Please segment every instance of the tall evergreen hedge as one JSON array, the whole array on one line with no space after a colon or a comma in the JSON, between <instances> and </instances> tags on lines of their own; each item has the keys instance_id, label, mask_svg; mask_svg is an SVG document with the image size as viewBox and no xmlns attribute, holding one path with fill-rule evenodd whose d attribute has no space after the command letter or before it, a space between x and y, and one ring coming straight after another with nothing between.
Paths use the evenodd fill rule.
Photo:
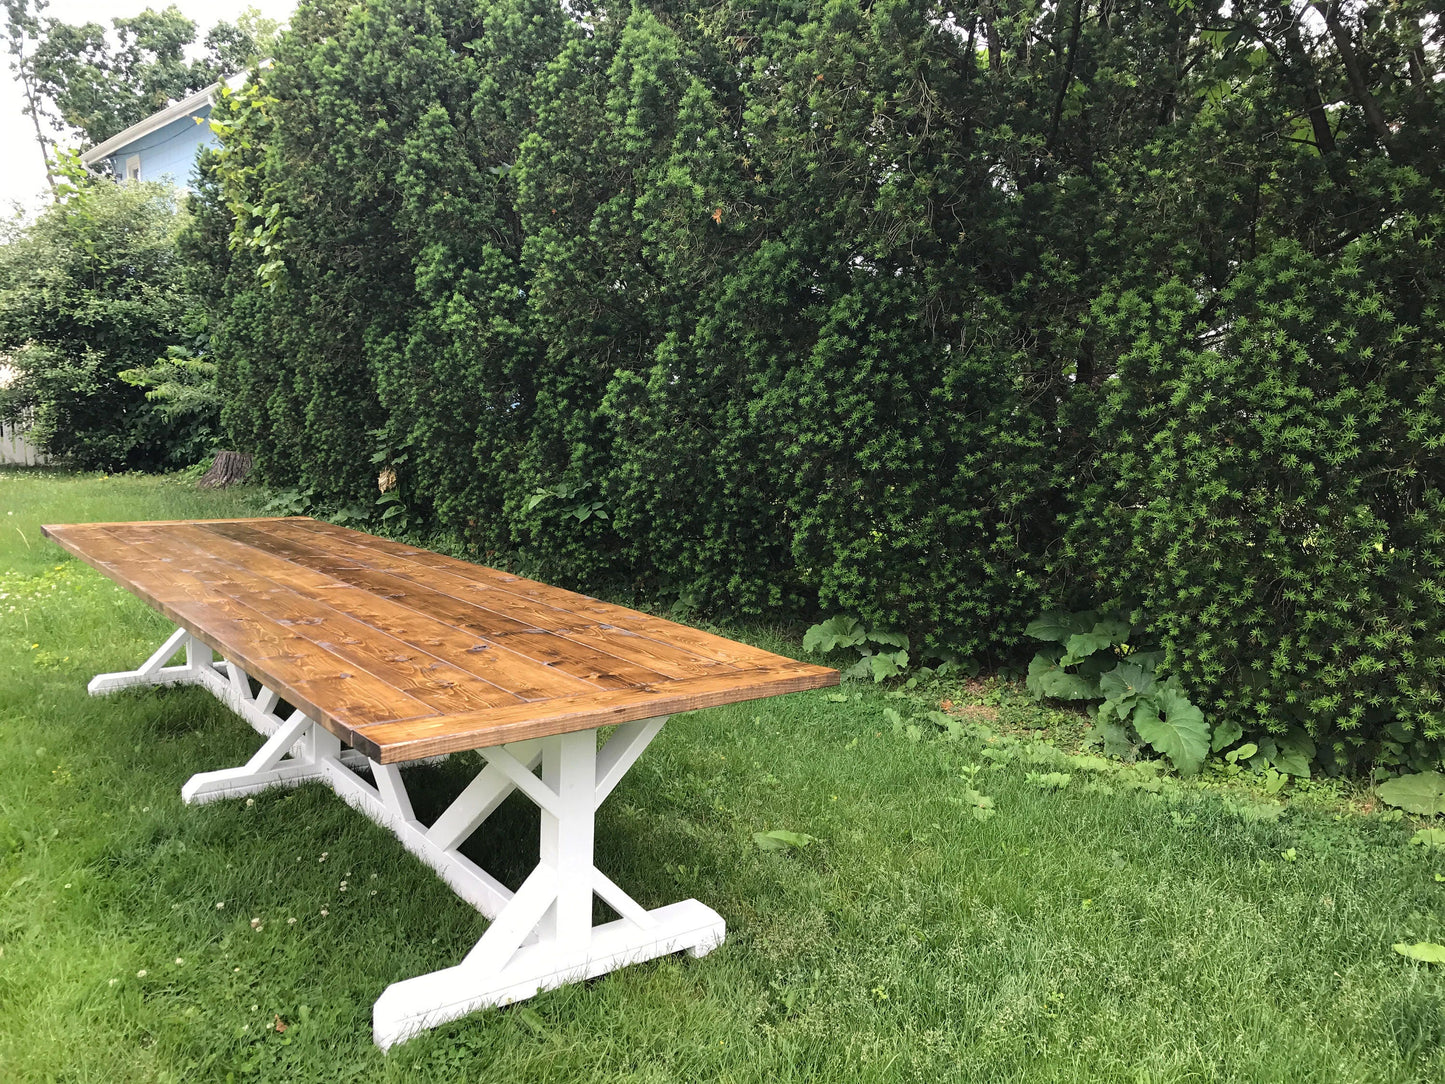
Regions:
<instances>
[{"instance_id":1,"label":"tall evergreen hedge","mask_svg":"<svg viewBox=\"0 0 1445 1084\"><path fill-rule=\"evenodd\" d=\"M606 10L541 0L316 0L304 4L259 85L227 103L213 212L234 216L217 313L229 431L271 481L312 488L320 501L372 507L378 466L394 465L408 512L563 583L621 582L746 613L844 613L965 655L1005 654L1043 604L1116 606L1142 613L1195 701L1265 730L1304 725L1341 759L1445 734L1441 703L1441 241L1442 38L1423 0L1388 5L1106 0L1070 2L653 2Z\"/></svg>"}]
</instances>

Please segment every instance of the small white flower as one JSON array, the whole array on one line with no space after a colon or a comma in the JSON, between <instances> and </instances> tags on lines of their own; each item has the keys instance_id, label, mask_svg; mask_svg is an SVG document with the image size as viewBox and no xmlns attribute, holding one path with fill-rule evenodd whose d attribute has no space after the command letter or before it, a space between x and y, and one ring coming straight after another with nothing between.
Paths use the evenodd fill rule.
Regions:
<instances>
[{"instance_id":1,"label":"small white flower","mask_svg":"<svg viewBox=\"0 0 1445 1084\"><path fill-rule=\"evenodd\" d=\"M139 978L145 978L148 972L144 969L137 970L136 977Z\"/></svg>"},{"instance_id":2,"label":"small white flower","mask_svg":"<svg viewBox=\"0 0 1445 1084\"><path fill-rule=\"evenodd\" d=\"M254 928L258 928L261 924L261 919L258 917L253 917L250 921L250 925Z\"/></svg>"},{"instance_id":3,"label":"small white flower","mask_svg":"<svg viewBox=\"0 0 1445 1084\"><path fill-rule=\"evenodd\" d=\"M118 980L112 977L108 982L108 986L114 986Z\"/></svg>"},{"instance_id":4,"label":"small white flower","mask_svg":"<svg viewBox=\"0 0 1445 1084\"><path fill-rule=\"evenodd\" d=\"M297 921L296 917L291 917L287 920L289 925L294 925Z\"/></svg>"},{"instance_id":5,"label":"small white flower","mask_svg":"<svg viewBox=\"0 0 1445 1084\"><path fill-rule=\"evenodd\" d=\"M233 972L238 974L241 970L239 966L238 966L233 968Z\"/></svg>"},{"instance_id":6,"label":"small white flower","mask_svg":"<svg viewBox=\"0 0 1445 1084\"><path fill-rule=\"evenodd\" d=\"M175 958L175 962L177 965L181 965L184 963L184 959L179 956Z\"/></svg>"},{"instance_id":7,"label":"small white flower","mask_svg":"<svg viewBox=\"0 0 1445 1084\"><path fill-rule=\"evenodd\" d=\"M323 908L320 912L320 915L324 917L328 915L329 911Z\"/></svg>"},{"instance_id":8,"label":"small white flower","mask_svg":"<svg viewBox=\"0 0 1445 1084\"><path fill-rule=\"evenodd\" d=\"M224 901L219 901L215 904L216 910L223 910L225 906Z\"/></svg>"},{"instance_id":9,"label":"small white flower","mask_svg":"<svg viewBox=\"0 0 1445 1084\"><path fill-rule=\"evenodd\" d=\"M255 802L253 798L247 798L246 803L246 807L250 808L254 806Z\"/></svg>"},{"instance_id":10,"label":"small white flower","mask_svg":"<svg viewBox=\"0 0 1445 1084\"><path fill-rule=\"evenodd\" d=\"M65 889L69 889L73 886L72 885L71 883L66 883L64 886Z\"/></svg>"}]
</instances>

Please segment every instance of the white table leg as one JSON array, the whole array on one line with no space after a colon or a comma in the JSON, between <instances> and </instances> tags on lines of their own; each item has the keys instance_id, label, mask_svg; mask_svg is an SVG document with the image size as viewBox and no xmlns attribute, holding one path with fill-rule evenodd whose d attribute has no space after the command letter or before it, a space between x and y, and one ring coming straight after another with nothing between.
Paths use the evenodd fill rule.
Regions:
<instances>
[{"instance_id":1,"label":"white table leg","mask_svg":"<svg viewBox=\"0 0 1445 1084\"><path fill-rule=\"evenodd\" d=\"M261 735L269 738L288 720L276 711L280 698L275 691L263 686L253 695L248 677L240 666L228 660L216 658L211 648L179 627L143 665L134 671L98 675L89 682L88 691L92 696L100 696L131 687L146 686L200 685L246 721ZM279 770L273 781L262 784L259 775L254 782L261 784L237 793L250 793L272 785L293 785L315 775L295 776L294 765ZM364 767L369 761L361 754L347 748L341 754L342 760L351 767ZM167 661L184 647L186 662L167 667Z\"/></svg>"},{"instance_id":2,"label":"white table leg","mask_svg":"<svg viewBox=\"0 0 1445 1084\"><path fill-rule=\"evenodd\" d=\"M694 899L647 911L595 867L593 855L595 809L663 725L663 718L620 726L599 755L593 730L542 739L542 772L540 780L506 747L481 750L492 767L513 781L542 808L540 864L506 904L466 958L457 966L391 984L373 1006L373 1035L383 1050L421 1031L487 1006L510 1004L558 986L607 973L625 965L684 950L700 957L724 941L725 925L719 914ZM592 924L592 895L598 895L623 917L597 927ZM452 817L450 809L437 824Z\"/></svg>"}]
</instances>

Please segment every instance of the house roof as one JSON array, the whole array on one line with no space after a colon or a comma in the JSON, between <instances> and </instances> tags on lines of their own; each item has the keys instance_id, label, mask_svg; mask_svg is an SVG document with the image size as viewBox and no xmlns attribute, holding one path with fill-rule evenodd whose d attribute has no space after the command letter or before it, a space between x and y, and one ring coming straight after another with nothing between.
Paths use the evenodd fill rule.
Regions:
<instances>
[{"instance_id":1,"label":"house roof","mask_svg":"<svg viewBox=\"0 0 1445 1084\"><path fill-rule=\"evenodd\" d=\"M217 82L177 102L131 126L83 153L80 159L85 166L93 166L103 160L111 157L132 143L180 118L188 116L213 105L215 93L223 83ZM250 72L241 72L223 81L230 90L239 90L249 78Z\"/></svg>"}]
</instances>

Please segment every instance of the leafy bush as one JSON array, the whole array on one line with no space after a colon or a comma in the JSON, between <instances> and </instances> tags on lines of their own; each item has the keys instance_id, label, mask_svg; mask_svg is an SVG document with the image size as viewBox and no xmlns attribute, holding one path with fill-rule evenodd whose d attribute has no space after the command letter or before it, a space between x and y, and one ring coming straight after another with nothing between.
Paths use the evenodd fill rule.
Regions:
<instances>
[{"instance_id":1,"label":"leafy bush","mask_svg":"<svg viewBox=\"0 0 1445 1084\"><path fill-rule=\"evenodd\" d=\"M1417 285L1435 273L1426 238L1443 224L1406 218L1329 260L1284 241L1245 265L1219 299L1230 319L1216 334L1208 325L1217 320L1182 283L1163 287L1147 302L1129 298L1108 322L1129 327L1119 382L1105 400L1108 427L1130 438L1104 450L1096 476L1109 480L1087 496L1095 527L1109 533L1090 567L1109 588L1155 615L1152 628L1170 668L1214 715L1247 721L1266 735L1307 729L1330 768L1383 761L1423 768L1438 764L1445 732L1441 682L1445 642L1445 505L1435 472L1445 417L1442 327Z\"/></svg>"},{"instance_id":2,"label":"leafy bush","mask_svg":"<svg viewBox=\"0 0 1445 1084\"><path fill-rule=\"evenodd\" d=\"M1034 639L1058 643L1036 654L1029 667L1026 685L1038 700L1047 697L1070 700L1102 699L1096 710L1096 722L1106 751L1115 755L1131 755L1139 744L1146 744L1168 758L1179 771L1189 774L1198 771L1211 748L1211 730L1200 710L1186 697L1176 676L1161 681L1156 671L1161 654L1131 648L1132 626L1126 619L1089 612L1073 613L1050 611L1030 624L1025 633ZM1214 730L1216 750L1238 739L1240 732L1225 725Z\"/></svg>"},{"instance_id":3,"label":"leafy bush","mask_svg":"<svg viewBox=\"0 0 1445 1084\"><path fill-rule=\"evenodd\" d=\"M1329 26L1294 3L983 5L959 10L913 0L756 5L662 1L609 10L534 0L367 0L347 6L304 2L260 82L216 110L224 146L200 211L230 246L215 261L213 342L228 431L265 478L332 507L374 506L373 457L410 441L389 508L566 584L616 584L736 612L840 613L907 639L908 651L1010 660L1042 600L1148 614L1169 682L1112 697L1115 726L1192 764L1200 742L1179 730L1179 689L1219 727L1236 725L1267 761L1430 767L1445 746L1442 309L1440 40L1413 4L1372 19L1368 5L1332 6ZM1058 654L1055 681L1100 679ZM901 648L868 642L870 672Z\"/></svg>"},{"instance_id":4,"label":"leafy bush","mask_svg":"<svg viewBox=\"0 0 1445 1084\"><path fill-rule=\"evenodd\" d=\"M177 358L167 362L170 374L163 382L176 393L149 399L143 388L155 363L194 326L196 303L177 278L176 238L186 219L168 185L113 183L75 178L60 200L0 249L0 353L8 354L21 373L16 385L0 394L0 410L10 416L31 415L34 437L46 452L85 467L111 470L180 467L200 458L209 439L214 409L197 412L191 394L208 381Z\"/></svg>"}]
</instances>

